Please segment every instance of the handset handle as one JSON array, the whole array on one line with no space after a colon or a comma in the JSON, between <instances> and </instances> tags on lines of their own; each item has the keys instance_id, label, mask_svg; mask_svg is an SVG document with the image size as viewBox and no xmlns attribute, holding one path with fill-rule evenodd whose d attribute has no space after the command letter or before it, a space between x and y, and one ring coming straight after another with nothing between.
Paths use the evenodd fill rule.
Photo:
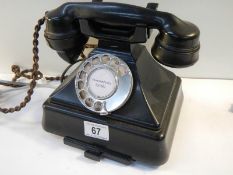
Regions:
<instances>
[{"instance_id":1,"label":"handset handle","mask_svg":"<svg viewBox=\"0 0 233 175\"><path fill-rule=\"evenodd\" d=\"M101 23L116 26L141 27L146 27L161 30L165 32L174 37L186 38L190 36L190 34L199 32L196 26L185 22L181 20L175 16L169 13L165 12L157 11L150 9L127 4L102 2L101 3L95 2L89 3L91 2L81 2L79 3L66 3L62 5L56 9L51 11L46 14L46 18L50 21L61 19L66 20L66 22L74 20L89 20L101 22ZM182 29L186 26L186 30Z\"/></svg>"}]
</instances>

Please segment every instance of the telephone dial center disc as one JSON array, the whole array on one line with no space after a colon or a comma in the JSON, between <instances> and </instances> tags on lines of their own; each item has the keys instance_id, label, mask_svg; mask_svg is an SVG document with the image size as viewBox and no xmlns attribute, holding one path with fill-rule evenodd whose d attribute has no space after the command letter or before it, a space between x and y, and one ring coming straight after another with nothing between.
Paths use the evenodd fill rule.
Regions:
<instances>
[{"instance_id":1,"label":"telephone dial center disc","mask_svg":"<svg viewBox=\"0 0 233 175\"><path fill-rule=\"evenodd\" d=\"M78 67L77 74L75 81L76 92L78 98L83 105L90 110L98 113L102 115L107 115L108 113L118 109L125 104L129 97L132 91L133 85L133 80L131 71L128 66L124 61L117 57L113 55L109 54L98 54L94 55L87 59Z\"/></svg>"},{"instance_id":2,"label":"telephone dial center disc","mask_svg":"<svg viewBox=\"0 0 233 175\"><path fill-rule=\"evenodd\" d=\"M97 68L93 70L88 77L87 81L87 85L89 89L89 92L98 99L105 99L110 97L115 91L117 87L117 78L114 72L109 69L103 68Z\"/></svg>"}]
</instances>

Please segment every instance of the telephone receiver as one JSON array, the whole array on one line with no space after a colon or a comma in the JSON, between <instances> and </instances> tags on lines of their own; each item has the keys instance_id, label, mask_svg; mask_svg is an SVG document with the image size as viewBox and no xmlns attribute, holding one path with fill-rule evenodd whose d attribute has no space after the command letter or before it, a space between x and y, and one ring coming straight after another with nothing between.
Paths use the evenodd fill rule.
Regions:
<instances>
[{"instance_id":1,"label":"telephone receiver","mask_svg":"<svg viewBox=\"0 0 233 175\"><path fill-rule=\"evenodd\" d=\"M158 11L157 4L149 3L146 8L126 4L102 2L79 3L65 3L54 10L45 13L45 22L46 26L44 35L50 47L56 51L60 57L72 65L81 59L77 59L84 49L89 37L98 38L98 46L92 50L89 54L49 97L43 105L43 118L42 122L43 128L47 131L64 137L64 144L85 150L84 155L89 158L99 161L103 157L115 160L125 164L129 164L137 160L159 165L165 163L168 159L183 99L181 83L181 78L159 64L177 68L186 67L194 64L197 60L200 47L199 38L200 33L198 27L191 23L180 19L170 13ZM150 36L152 29L156 29L160 31L156 37L150 53L141 43L145 43Z\"/></svg>"},{"instance_id":2,"label":"telephone receiver","mask_svg":"<svg viewBox=\"0 0 233 175\"><path fill-rule=\"evenodd\" d=\"M130 43L144 43L150 37L151 29L158 29L159 33L156 37L153 45L151 51L152 56L161 64L171 67L186 67L194 64L198 59L199 47L200 49L199 37L200 33L198 28L194 24L180 19L172 14L156 10L156 5L152 3L149 3L146 8L126 4L116 3L89 2L85 3L66 3L54 10L46 13L46 24L45 37L49 45L52 49L56 50L60 57L69 63L73 64L78 58L90 36L99 39L107 39Z\"/></svg>"}]
</instances>

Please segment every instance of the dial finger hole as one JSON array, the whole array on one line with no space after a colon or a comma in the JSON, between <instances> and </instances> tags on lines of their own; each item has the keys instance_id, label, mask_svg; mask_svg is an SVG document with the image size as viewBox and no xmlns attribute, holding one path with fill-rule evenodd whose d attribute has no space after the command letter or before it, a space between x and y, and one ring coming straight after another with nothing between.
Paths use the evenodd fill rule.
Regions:
<instances>
[{"instance_id":1,"label":"dial finger hole","mask_svg":"<svg viewBox=\"0 0 233 175\"><path fill-rule=\"evenodd\" d=\"M106 64L110 61L110 57L108 55L104 55L102 58L102 62L105 64Z\"/></svg>"},{"instance_id":2,"label":"dial finger hole","mask_svg":"<svg viewBox=\"0 0 233 175\"><path fill-rule=\"evenodd\" d=\"M113 59L113 63L116 65L119 65L120 64L119 60L115 59Z\"/></svg>"},{"instance_id":3,"label":"dial finger hole","mask_svg":"<svg viewBox=\"0 0 233 175\"><path fill-rule=\"evenodd\" d=\"M101 111L103 107L103 104L101 102L97 101L96 103L95 101L94 108L96 111Z\"/></svg>"},{"instance_id":4,"label":"dial finger hole","mask_svg":"<svg viewBox=\"0 0 233 175\"><path fill-rule=\"evenodd\" d=\"M81 99L85 99L87 96L87 92L83 90L79 92L79 97L80 95Z\"/></svg>"},{"instance_id":5,"label":"dial finger hole","mask_svg":"<svg viewBox=\"0 0 233 175\"><path fill-rule=\"evenodd\" d=\"M117 69L119 65L120 64L118 60L114 59L113 59L110 64L113 68Z\"/></svg>"},{"instance_id":6,"label":"dial finger hole","mask_svg":"<svg viewBox=\"0 0 233 175\"><path fill-rule=\"evenodd\" d=\"M89 107L92 107L93 105L93 99L92 98L88 98L85 100L85 104Z\"/></svg>"},{"instance_id":7,"label":"dial finger hole","mask_svg":"<svg viewBox=\"0 0 233 175\"><path fill-rule=\"evenodd\" d=\"M120 76L123 76L128 73L127 68L126 67L121 65L120 67L119 65L118 71Z\"/></svg>"},{"instance_id":8,"label":"dial finger hole","mask_svg":"<svg viewBox=\"0 0 233 175\"><path fill-rule=\"evenodd\" d=\"M84 82L82 81L78 81L78 89L83 89L84 87Z\"/></svg>"},{"instance_id":9,"label":"dial finger hole","mask_svg":"<svg viewBox=\"0 0 233 175\"><path fill-rule=\"evenodd\" d=\"M92 64L94 64L95 65L100 63L100 58L98 57L96 57L92 59Z\"/></svg>"},{"instance_id":10,"label":"dial finger hole","mask_svg":"<svg viewBox=\"0 0 233 175\"><path fill-rule=\"evenodd\" d=\"M80 80L81 79L85 79L86 77L86 72L82 71L81 71L79 75Z\"/></svg>"},{"instance_id":11,"label":"dial finger hole","mask_svg":"<svg viewBox=\"0 0 233 175\"><path fill-rule=\"evenodd\" d=\"M91 68L91 63L89 62L87 62L84 67L84 69L86 72L90 70Z\"/></svg>"}]
</instances>

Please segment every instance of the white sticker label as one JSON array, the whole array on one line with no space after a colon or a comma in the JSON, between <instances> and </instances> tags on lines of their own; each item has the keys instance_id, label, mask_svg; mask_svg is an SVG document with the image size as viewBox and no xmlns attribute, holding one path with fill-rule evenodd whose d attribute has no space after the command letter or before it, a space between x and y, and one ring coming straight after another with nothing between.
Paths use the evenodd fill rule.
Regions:
<instances>
[{"instance_id":1,"label":"white sticker label","mask_svg":"<svg viewBox=\"0 0 233 175\"><path fill-rule=\"evenodd\" d=\"M117 84L116 81L115 77L113 73L113 72L108 69L102 68L98 69L96 69L89 75L87 84L91 93L98 98L103 99L110 97L115 92Z\"/></svg>"},{"instance_id":2,"label":"white sticker label","mask_svg":"<svg viewBox=\"0 0 233 175\"><path fill-rule=\"evenodd\" d=\"M91 122L85 121L84 122L84 132L85 136L87 136L100 139L103 140L109 141L109 127L106 125L99 124Z\"/></svg>"}]
</instances>

